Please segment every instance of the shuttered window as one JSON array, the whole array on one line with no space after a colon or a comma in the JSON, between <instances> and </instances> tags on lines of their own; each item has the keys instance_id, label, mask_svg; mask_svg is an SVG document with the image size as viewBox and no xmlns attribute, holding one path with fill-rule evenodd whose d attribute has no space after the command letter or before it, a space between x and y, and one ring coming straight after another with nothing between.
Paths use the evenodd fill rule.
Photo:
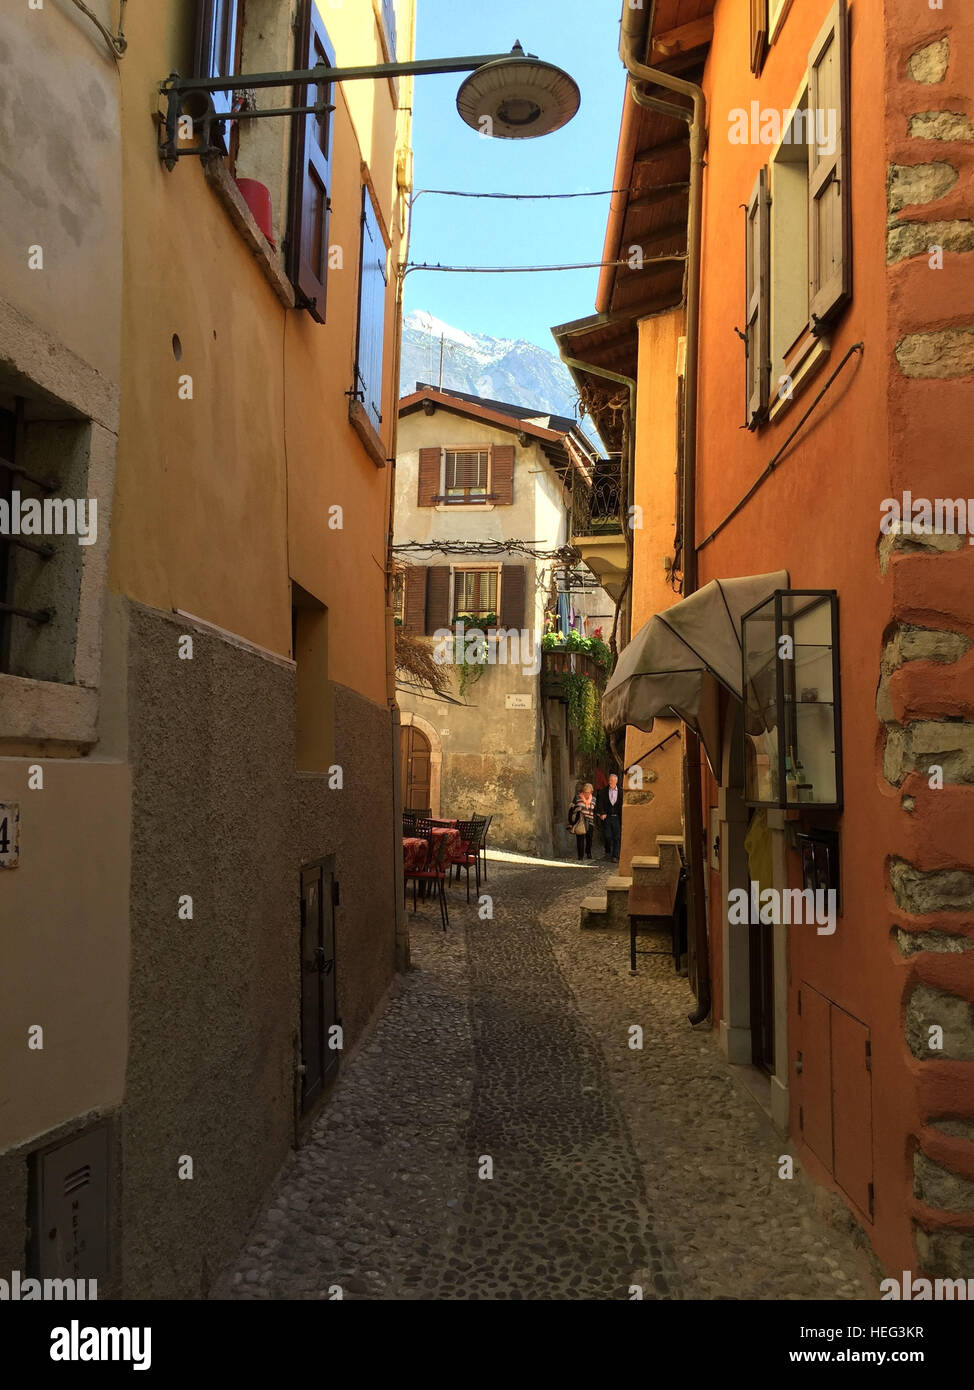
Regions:
<instances>
[{"instance_id":1,"label":"shuttered window","mask_svg":"<svg viewBox=\"0 0 974 1390\"><path fill-rule=\"evenodd\" d=\"M402 625L405 632L421 635L426 633L427 583L427 571L425 566L408 566L403 573Z\"/></svg>"},{"instance_id":2,"label":"shuttered window","mask_svg":"<svg viewBox=\"0 0 974 1390\"><path fill-rule=\"evenodd\" d=\"M331 173L332 111L293 117L290 214L287 247L288 273L300 302L319 323L325 320ZM296 64L298 69L308 69L319 63L335 66L334 52L313 0L303 0L299 19ZM332 104L332 83L294 88L294 105Z\"/></svg>"},{"instance_id":3,"label":"shuttered window","mask_svg":"<svg viewBox=\"0 0 974 1390\"><path fill-rule=\"evenodd\" d=\"M525 568L519 565L503 565L501 572L501 605L500 616L501 626L506 629L520 629L524 625L525 613Z\"/></svg>"},{"instance_id":4,"label":"shuttered window","mask_svg":"<svg viewBox=\"0 0 974 1390\"><path fill-rule=\"evenodd\" d=\"M768 0L750 0L750 68L753 73L760 74L768 51Z\"/></svg>"},{"instance_id":5,"label":"shuttered window","mask_svg":"<svg viewBox=\"0 0 974 1390\"><path fill-rule=\"evenodd\" d=\"M849 65L848 14L844 0L838 0L809 54L809 110L815 123L816 135L809 140L809 255L810 319L813 325L836 313L851 297L851 192L849 176ZM826 136L824 143L818 142L821 134Z\"/></svg>"},{"instance_id":6,"label":"shuttered window","mask_svg":"<svg viewBox=\"0 0 974 1390\"><path fill-rule=\"evenodd\" d=\"M454 570L454 591L453 614L454 619L461 615L469 615L477 617L496 616L498 612L498 570Z\"/></svg>"},{"instance_id":7,"label":"shuttered window","mask_svg":"<svg viewBox=\"0 0 974 1390\"><path fill-rule=\"evenodd\" d=\"M448 628L450 621L450 580L451 574L449 566L430 566L427 571L426 602L426 633L431 636L438 631Z\"/></svg>"},{"instance_id":8,"label":"shuttered window","mask_svg":"<svg viewBox=\"0 0 974 1390\"><path fill-rule=\"evenodd\" d=\"M851 191L849 172L850 110L849 30L846 0L837 0L809 55L806 90L793 101L793 115L767 169L760 171L746 210L746 355L747 425L753 429L770 413L772 420L805 387L829 351L828 327L850 300L852 292Z\"/></svg>"},{"instance_id":9,"label":"shuttered window","mask_svg":"<svg viewBox=\"0 0 974 1390\"><path fill-rule=\"evenodd\" d=\"M369 422L379 431L382 419L383 355L387 280L385 244L368 187L363 187L363 202L361 222L361 261L356 358L356 389L368 414Z\"/></svg>"},{"instance_id":10,"label":"shuttered window","mask_svg":"<svg viewBox=\"0 0 974 1390\"><path fill-rule=\"evenodd\" d=\"M444 495L447 503L461 502L487 501L489 450L471 451L458 451L446 450L444 454Z\"/></svg>"},{"instance_id":11,"label":"shuttered window","mask_svg":"<svg viewBox=\"0 0 974 1390\"><path fill-rule=\"evenodd\" d=\"M514 500L514 461L515 451L513 445L498 445L493 448L490 485L491 489L491 499L496 506L512 505Z\"/></svg>"},{"instance_id":12,"label":"shuttered window","mask_svg":"<svg viewBox=\"0 0 974 1390\"><path fill-rule=\"evenodd\" d=\"M202 78L230 77L240 71L240 48L242 36L241 0L200 0L197 12L197 25L195 75ZM222 114L231 110L232 93L214 91L212 97L215 109Z\"/></svg>"},{"instance_id":13,"label":"shuttered window","mask_svg":"<svg viewBox=\"0 0 974 1390\"><path fill-rule=\"evenodd\" d=\"M768 172L766 168L760 171L748 204L746 225L747 297L746 342L747 384L747 421L749 428L754 428L763 417L768 406L770 368L769 357L770 297L769 293L770 259Z\"/></svg>"}]
</instances>

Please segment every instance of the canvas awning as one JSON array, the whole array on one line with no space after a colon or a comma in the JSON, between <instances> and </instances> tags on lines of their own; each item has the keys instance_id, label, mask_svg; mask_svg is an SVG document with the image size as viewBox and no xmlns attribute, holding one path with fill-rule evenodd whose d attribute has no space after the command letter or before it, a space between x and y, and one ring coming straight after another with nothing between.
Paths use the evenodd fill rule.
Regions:
<instances>
[{"instance_id":1,"label":"canvas awning","mask_svg":"<svg viewBox=\"0 0 974 1390\"><path fill-rule=\"evenodd\" d=\"M767 574L712 581L700 590L653 617L635 635L623 652L602 696L602 715L606 730L613 731L629 725L648 732L657 716L676 714L700 735L712 769L719 773L720 757L718 694L720 685L741 699L741 618L747 611L790 584L787 570Z\"/></svg>"}]
</instances>

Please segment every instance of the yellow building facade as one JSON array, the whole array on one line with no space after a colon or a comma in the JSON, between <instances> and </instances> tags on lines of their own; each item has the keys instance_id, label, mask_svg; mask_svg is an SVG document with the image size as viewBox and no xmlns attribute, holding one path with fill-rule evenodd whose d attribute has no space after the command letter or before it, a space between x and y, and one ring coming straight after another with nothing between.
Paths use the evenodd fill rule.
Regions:
<instances>
[{"instance_id":1,"label":"yellow building facade","mask_svg":"<svg viewBox=\"0 0 974 1390\"><path fill-rule=\"evenodd\" d=\"M397 890L401 851L392 798L399 743L387 581L398 373L398 274L408 230L410 78L238 94L234 120L214 125L199 95L167 152L165 79L172 73L203 78L308 68L322 55L338 66L368 66L413 57L412 2L172 0L126 8L124 41L117 44L118 4L100 0L90 17L52 5L1 22L39 177L29 191L0 173L0 490L97 502L97 537L55 536L50 555L11 543L0 652L0 819L17 828L16 850L0 855L0 918L4 932L0 1014L10 1103L0 1111L0 1259L8 1268L92 1278L128 1296L201 1297L213 1289L289 1149L302 1135L406 954ZM63 1171L86 1170L83 1252L54 1196ZM307 105L314 111L262 119L251 110Z\"/></svg>"}]
</instances>

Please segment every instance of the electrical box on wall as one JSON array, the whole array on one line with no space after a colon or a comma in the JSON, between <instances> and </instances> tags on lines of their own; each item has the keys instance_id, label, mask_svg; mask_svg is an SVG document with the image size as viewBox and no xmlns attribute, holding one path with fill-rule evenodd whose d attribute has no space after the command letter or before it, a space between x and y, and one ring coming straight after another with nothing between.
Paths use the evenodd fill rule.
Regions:
<instances>
[{"instance_id":1,"label":"electrical box on wall","mask_svg":"<svg viewBox=\"0 0 974 1390\"><path fill-rule=\"evenodd\" d=\"M28 1268L34 1278L109 1279L109 1180L110 1158L109 1127L106 1122L49 1150L31 1155L29 1181L30 1239L28 1247Z\"/></svg>"}]
</instances>

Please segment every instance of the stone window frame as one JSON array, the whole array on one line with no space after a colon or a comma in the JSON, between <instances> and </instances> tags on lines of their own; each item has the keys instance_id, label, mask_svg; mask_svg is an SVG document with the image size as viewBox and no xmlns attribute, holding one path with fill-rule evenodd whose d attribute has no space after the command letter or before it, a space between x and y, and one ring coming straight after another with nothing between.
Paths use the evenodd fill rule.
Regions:
<instances>
[{"instance_id":1,"label":"stone window frame","mask_svg":"<svg viewBox=\"0 0 974 1390\"><path fill-rule=\"evenodd\" d=\"M24 393L70 411L89 432L89 452L85 499L98 502L98 541L82 551L71 682L46 681L0 673L0 750L11 743L36 745L42 742L86 747L97 743L105 596L107 583L119 416L119 388L6 300L0 299L0 342L4 343L3 366L11 377L23 381Z\"/></svg>"}]
</instances>

